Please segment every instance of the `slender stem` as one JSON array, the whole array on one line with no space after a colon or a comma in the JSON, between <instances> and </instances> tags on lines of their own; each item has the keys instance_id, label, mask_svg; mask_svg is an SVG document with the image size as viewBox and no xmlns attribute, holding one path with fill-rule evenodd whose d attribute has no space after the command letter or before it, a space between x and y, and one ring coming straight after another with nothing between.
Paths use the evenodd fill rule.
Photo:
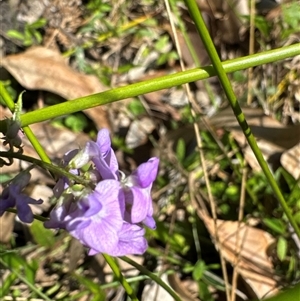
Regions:
<instances>
[{"instance_id":1,"label":"slender stem","mask_svg":"<svg viewBox=\"0 0 300 301\"><path fill-rule=\"evenodd\" d=\"M13 153L4 151L0 151L0 157L7 158L14 158L29 162L33 164L41 167L53 173L58 175L67 177L67 178L71 179L77 183L87 186L90 184L90 181L82 179L82 178L71 173L70 173L63 169L50 163L45 162L35 158L20 154L21 153Z\"/></svg>"},{"instance_id":2,"label":"slender stem","mask_svg":"<svg viewBox=\"0 0 300 301\"><path fill-rule=\"evenodd\" d=\"M0 80L0 94L3 99L5 102L10 111L13 112L15 108L15 106L14 102L11 98L4 85Z\"/></svg>"},{"instance_id":3,"label":"slender stem","mask_svg":"<svg viewBox=\"0 0 300 301\"><path fill-rule=\"evenodd\" d=\"M197 81L217 75L213 66L207 66L160 77L154 79L132 84L125 87L121 87L109 90L99 93L76 99L24 114L21 117L22 126L28 125L64 115L84 110L96 106L101 105L147 93L180 85L187 83ZM222 63L225 71L228 73L280 60L295 56L300 54L300 46L296 44L265 52L227 61ZM0 120L0 130L2 125Z\"/></svg>"},{"instance_id":4,"label":"slender stem","mask_svg":"<svg viewBox=\"0 0 300 301\"><path fill-rule=\"evenodd\" d=\"M138 270L144 275L146 275L158 284L163 288L177 301L182 301L180 297L176 294L174 290L163 281L162 281L160 277L159 277L155 274L151 272L144 267L140 265L131 259L125 256L121 257L120 258L120 259L135 267Z\"/></svg>"},{"instance_id":5,"label":"slender stem","mask_svg":"<svg viewBox=\"0 0 300 301\"><path fill-rule=\"evenodd\" d=\"M23 130L27 137L30 142L41 159L43 161L49 163L51 163L51 161L44 149L34 134L29 126L23 126Z\"/></svg>"},{"instance_id":6,"label":"slender stem","mask_svg":"<svg viewBox=\"0 0 300 301\"><path fill-rule=\"evenodd\" d=\"M50 218L46 218L42 216L33 214L33 218L42 222L48 221L49 219ZM16 214L19 212L15 209L13 208L9 208L5 210L8 212L10 212Z\"/></svg>"},{"instance_id":7,"label":"slender stem","mask_svg":"<svg viewBox=\"0 0 300 301\"><path fill-rule=\"evenodd\" d=\"M26 277L22 276L16 269L8 265L5 261L0 258L0 263L13 273L24 283L34 292L40 297L44 300L51 301L51 300L48 296L43 293L29 281L28 281Z\"/></svg>"},{"instance_id":8,"label":"slender stem","mask_svg":"<svg viewBox=\"0 0 300 301\"><path fill-rule=\"evenodd\" d=\"M250 128L247 123L244 115L238 102L224 68L221 62L201 14L195 0L185 0L187 7L205 47L209 55L218 77L238 122L252 150L268 181L281 205L283 210L298 236L300 237L300 230L275 180L269 167L262 154L252 133ZM300 43L296 44L299 52L300 50Z\"/></svg>"},{"instance_id":9,"label":"slender stem","mask_svg":"<svg viewBox=\"0 0 300 301\"><path fill-rule=\"evenodd\" d=\"M138 299L135 294L132 288L126 280L124 276L122 274L119 268L116 263L112 257L106 254L102 254L104 258L111 268L115 276L118 280L125 290L127 294L128 294L132 301L138 301Z\"/></svg>"}]
</instances>

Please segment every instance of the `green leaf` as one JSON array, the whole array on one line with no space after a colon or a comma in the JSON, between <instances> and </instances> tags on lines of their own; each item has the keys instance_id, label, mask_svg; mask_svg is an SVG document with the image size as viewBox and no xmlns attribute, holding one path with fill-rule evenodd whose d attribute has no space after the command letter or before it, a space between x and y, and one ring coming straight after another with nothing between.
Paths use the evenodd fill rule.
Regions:
<instances>
[{"instance_id":1,"label":"green leaf","mask_svg":"<svg viewBox=\"0 0 300 301\"><path fill-rule=\"evenodd\" d=\"M12 273L8 275L2 283L1 285L0 294L1 301L3 297L7 296L8 292L9 292L10 288L13 284L17 278L17 275Z\"/></svg>"},{"instance_id":2,"label":"green leaf","mask_svg":"<svg viewBox=\"0 0 300 301\"><path fill-rule=\"evenodd\" d=\"M239 187L235 185L231 185L227 187L225 191L225 196L229 199L233 201L235 201L239 200L240 196Z\"/></svg>"},{"instance_id":3,"label":"green leaf","mask_svg":"<svg viewBox=\"0 0 300 301\"><path fill-rule=\"evenodd\" d=\"M77 274L73 274L74 277L90 291L93 295L94 296L90 299L88 300L95 301L104 301L106 300L106 296L104 291L101 288L99 284L95 283L91 280L85 277L83 277Z\"/></svg>"},{"instance_id":4,"label":"green leaf","mask_svg":"<svg viewBox=\"0 0 300 301\"><path fill-rule=\"evenodd\" d=\"M211 293L207 284L202 281L200 281L199 284L199 296L200 300L210 301L214 301L214 299Z\"/></svg>"},{"instance_id":5,"label":"green leaf","mask_svg":"<svg viewBox=\"0 0 300 301\"><path fill-rule=\"evenodd\" d=\"M185 142L184 139L180 138L177 143L176 148L176 154L178 161L182 163L185 157L186 150L185 146Z\"/></svg>"},{"instance_id":6,"label":"green leaf","mask_svg":"<svg viewBox=\"0 0 300 301\"><path fill-rule=\"evenodd\" d=\"M277 243L277 254L278 258L282 261L286 258L288 244L286 239L284 237L280 236Z\"/></svg>"},{"instance_id":7,"label":"green leaf","mask_svg":"<svg viewBox=\"0 0 300 301\"><path fill-rule=\"evenodd\" d=\"M43 27L47 24L47 20L45 18L41 18L36 21L28 25L28 28L33 29L38 29Z\"/></svg>"},{"instance_id":8,"label":"green leaf","mask_svg":"<svg viewBox=\"0 0 300 301\"><path fill-rule=\"evenodd\" d=\"M40 245L40 246L49 247L53 246L55 242L54 233L53 231L44 227L42 222L37 220L34 220L32 224L30 225L29 229L36 243Z\"/></svg>"},{"instance_id":9,"label":"green leaf","mask_svg":"<svg viewBox=\"0 0 300 301\"><path fill-rule=\"evenodd\" d=\"M137 99L135 99L131 101L128 106L128 110L135 116L140 116L140 115L145 113L146 112L144 107L141 102Z\"/></svg>"},{"instance_id":10,"label":"green leaf","mask_svg":"<svg viewBox=\"0 0 300 301\"><path fill-rule=\"evenodd\" d=\"M156 50L160 52L164 52L169 42L169 37L166 35L162 35L164 36L161 36L157 42L156 42L154 46Z\"/></svg>"},{"instance_id":11,"label":"green leaf","mask_svg":"<svg viewBox=\"0 0 300 301\"><path fill-rule=\"evenodd\" d=\"M81 114L73 114L75 115L71 115L67 117L66 117L65 121L65 125L73 131L76 132L82 132L87 125L87 120L85 116Z\"/></svg>"},{"instance_id":12,"label":"green leaf","mask_svg":"<svg viewBox=\"0 0 300 301\"><path fill-rule=\"evenodd\" d=\"M283 292L282 292L275 296L270 298L271 299L265 299L265 301L295 301L299 300L300 285L299 283L293 287L288 289Z\"/></svg>"},{"instance_id":13,"label":"green leaf","mask_svg":"<svg viewBox=\"0 0 300 301\"><path fill-rule=\"evenodd\" d=\"M264 224L271 229L276 232L280 234L284 234L286 231L286 227L284 223L279 219L275 218L264 218L263 221Z\"/></svg>"},{"instance_id":14,"label":"green leaf","mask_svg":"<svg viewBox=\"0 0 300 301\"><path fill-rule=\"evenodd\" d=\"M267 37L269 36L271 27L270 26L268 22L265 17L259 16L255 16L255 25L264 36Z\"/></svg>"},{"instance_id":15,"label":"green leaf","mask_svg":"<svg viewBox=\"0 0 300 301\"><path fill-rule=\"evenodd\" d=\"M194 280L198 281L202 278L203 274L207 268L207 267L204 261L202 260L198 260L194 268L193 272L192 276L193 275Z\"/></svg>"},{"instance_id":16,"label":"green leaf","mask_svg":"<svg viewBox=\"0 0 300 301\"><path fill-rule=\"evenodd\" d=\"M23 41L25 38L24 34L23 34L20 32L16 30L8 30L6 34L7 34L8 37L17 39Z\"/></svg>"}]
</instances>

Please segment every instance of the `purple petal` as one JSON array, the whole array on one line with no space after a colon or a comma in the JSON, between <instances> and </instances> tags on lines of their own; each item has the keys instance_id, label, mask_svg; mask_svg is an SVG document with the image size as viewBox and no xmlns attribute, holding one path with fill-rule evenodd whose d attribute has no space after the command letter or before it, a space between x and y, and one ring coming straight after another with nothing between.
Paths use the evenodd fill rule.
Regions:
<instances>
[{"instance_id":1,"label":"purple petal","mask_svg":"<svg viewBox=\"0 0 300 301\"><path fill-rule=\"evenodd\" d=\"M24 194L24 198L23 202L21 201L17 201L16 204L17 210L17 214L20 220L25 223L31 223L33 220L33 214L30 207L26 201L26 197ZM27 198L29 198L28 196Z\"/></svg>"},{"instance_id":2,"label":"purple petal","mask_svg":"<svg viewBox=\"0 0 300 301\"><path fill-rule=\"evenodd\" d=\"M111 146L110 134L109 133L108 129L100 129L97 136L97 142L96 142L101 152L102 153L106 153L110 150Z\"/></svg>"},{"instance_id":3,"label":"purple petal","mask_svg":"<svg viewBox=\"0 0 300 301\"><path fill-rule=\"evenodd\" d=\"M47 228L60 228L65 229L66 227L66 221L67 223L66 217L72 210L76 210L76 208L74 208L73 201L73 196L68 194L69 198L65 199L63 205L53 208L51 212L50 213L50 220L44 222L44 226Z\"/></svg>"},{"instance_id":4,"label":"purple petal","mask_svg":"<svg viewBox=\"0 0 300 301\"><path fill-rule=\"evenodd\" d=\"M87 227L82 229L78 229L70 232L71 235L78 239L86 246L92 249L98 253L104 253L111 254L116 247L118 242L118 237L117 232L112 225L104 220L104 221L97 223L92 223Z\"/></svg>"},{"instance_id":5,"label":"purple petal","mask_svg":"<svg viewBox=\"0 0 300 301\"><path fill-rule=\"evenodd\" d=\"M149 215L143 220L143 224L149 228L152 229L156 229L156 223L154 219L151 215Z\"/></svg>"},{"instance_id":6,"label":"purple petal","mask_svg":"<svg viewBox=\"0 0 300 301\"><path fill-rule=\"evenodd\" d=\"M96 217L98 219L104 219L109 220L112 224L117 230L121 229L122 225L122 221L123 213L125 207L125 203L124 196L120 182L115 180L103 180L96 186L95 191L95 198L100 201L103 207Z\"/></svg>"},{"instance_id":7,"label":"purple petal","mask_svg":"<svg viewBox=\"0 0 300 301\"><path fill-rule=\"evenodd\" d=\"M132 177L134 177L137 185L138 185L143 188L149 187L153 183L157 176L159 161L159 159L155 157L151 158L147 162L140 165L134 173L133 171Z\"/></svg>"},{"instance_id":8,"label":"purple petal","mask_svg":"<svg viewBox=\"0 0 300 301\"><path fill-rule=\"evenodd\" d=\"M117 256L123 256L133 254L143 254L146 250L148 246L146 239L144 238L145 230L137 225L133 225L128 223L124 223L122 229L119 233L119 241L117 247L108 255Z\"/></svg>"},{"instance_id":9,"label":"purple petal","mask_svg":"<svg viewBox=\"0 0 300 301\"><path fill-rule=\"evenodd\" d=\"M77 228L73 227L72 231L69 231L71 235L77 238L86 246L90 248L95 252L102 252L110 254L115 249L118 242L118 237L117 233L121 230L123 223L123 216L122 211L124 207L124 196L121 189L121 185L118 181L112 180L103 180L98 184L93 192L86 197L85 204L87 209L83 215L87 216L90 223L88 226L83 227L80 223ZM94 205L98 209L94 211Z\"/></svg>"},{"instance_id":10,"label":"purple petal","mask_svg":"<svg viewBox=\"0 0 300 301\"><path fill-rule=\"evenodd\" d=\"M114 152L111 147L111 143L110 139L109 132L107 129L103 129L98 132L97 140L97 144L100 154L96 157L93 158L93 162L95 163L97 169L101 175L104 179L118 179L118 170L119 168L117 160L115 155Z\"/></svg>"},{"instance_id":11,"label":"purple petal","mask_svg":"<svg viewBox=\"0 0 300 301\"><path fill-rule=\"evenodd\" d=\"M95 165L97 170L103 179L111 179L118 180L118 165L115 164L110 162L110 158L112 154L109 154L107 158L104 158L102 154L101 154L97 157L95 157L91 160L93 161ZM117 162L116 159L111 160ZM115 156L113 152L113 156L115 159Z\"/></svg>"},{"instance_id":12,"label":"purple petal","mask_svg":"<svg viewBox=\"0 0 300 301\"><path fill-rule=\"evenodd\" d=\"M6 187L3 191L0 200L0 216L2 216L5 211L9 208L13 208L14 207L16 202L14 198L9 194L9 187Z\"/></svg>"},{"instance_id":13,"label":"purple petal","mask_svg":"<svg viewBox=\"0 0 300 301\"><path fill-rule=\"evenodd\" d=\"M126 220L131 223L135 224L141 222L146 218L151 200L149 193L146 189L142 189L134 187L133 186L130 190L125 192L125 201L127 206L131 206L131 208L126 216Z\"/></svg>"}]
</instances>

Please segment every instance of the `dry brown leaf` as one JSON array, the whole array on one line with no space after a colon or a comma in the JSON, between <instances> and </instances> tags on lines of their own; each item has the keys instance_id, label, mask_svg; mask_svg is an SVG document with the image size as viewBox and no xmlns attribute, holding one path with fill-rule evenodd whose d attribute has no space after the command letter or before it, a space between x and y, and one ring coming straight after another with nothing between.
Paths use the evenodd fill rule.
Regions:
<instances>
[{"instance_id":1,"label":"dry brown leaf","mask_svg":"<svg viewBox=\"0 0 300 301\"><path fill-rule=\"evenodd\" d=\"M4 213L0 218L0 242L3 243L9 243L13 231L15 218L15 213L5 212Z\"/></svg>"},{"instance_id":2,"label":"dry brown leaf","mask_svg":"<svg viewBox=\"0 0 300 301\"><path fill-rule=\"evenodd\" d=\"M263 110L256 108L242 108L254 136L256 137L258 146L268 163L276 168L279 163L280 154L284 151L295 146L300 140L300 125L286 126L270 116L264 114ZM235 140L237 140L239 144L243 149L245 158L253 170L259 172L261 169L253 152L248 144L247 145L246 139L237 121L230 108L228 108L213 116L209 121L212 126L217 128L220 127L225 128L230 131Z\"/></svg>"},{"instance_id":3,"label":"dry brown leaf","mask_svg":"<svg viewBox=\"0 0 300 301\"><path fill-rule=\"evenodd\" d=\"M300 143L288 150L283 153L280 160L282 165L296 180L299 179L300 175Z\"/></svg>"},{"instance_id":4,"label":"dry brown leaf","mask_svg":"<svg viewBox=\"0 0 300 301\"><path fill-rule=\"evenodd\" d=\"M72 69L66 62L59 52L40 46L36 47L33 47L22 53L6 56L0 62L1 66L8 70L21 85L28 89L41 90L49 91L59 95L67 100L74 99L103 91L105 88L95 76L82 74ZM97 107L97 113L92 116L97 126L109 128L109 123L107 119L106 113L103 107ZM89 113L94 110L93 109L89 109Z\"/></svg>"},{"instance_id":5,"label":"dry brown leaf","mask_svg":"<svg viewBox=\"0 0 300 301\"><path fill-rule=\"evenodd\" d=\"M288 149L296 145L300 140L300 124L291 126L286 126L282 124L278 121L270 116L264 114L263 110L258 108L253 108L243 107L242 109L254 136L259 139L265 140L274 145L284 150ZM221 111L209 119L209 123L214 127L219 128L225 128L229 130L234 130L239 132L243 132L242 131L233 113L231 108L227 108Z\"/></svg>"},{"instance_id":6,"label":"dry brown leaf","mask_svg":"<svg viewBox=\"0 0 300 301\"><path fill-rule=\"evenodd\" d=\"M250 287L255 294L254 298L263 298L274 294L278 292L274 269L272 263L269 258L267 252L270 246L274 244L275 240L270 234L262 230L249 226L244 223L239 223L236 221L229 221L217 220L217 231L220 245L219 245L218 249L222 249L222 253L225 259L233 265L237 267L239 273ZM213 219L208 216L204 212L199 210L198 212L205 224L212 238L216 241L216 234L215 225Z\"/></svg>"}]
</instances>

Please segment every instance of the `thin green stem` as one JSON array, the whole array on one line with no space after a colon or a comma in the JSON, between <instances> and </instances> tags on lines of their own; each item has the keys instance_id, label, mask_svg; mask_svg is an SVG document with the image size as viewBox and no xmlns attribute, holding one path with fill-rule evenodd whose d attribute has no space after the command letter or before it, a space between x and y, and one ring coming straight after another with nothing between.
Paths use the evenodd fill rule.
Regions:
<instances>
[{"instance_id":1,"label":"thin green stem","mask_svg":"<svg viewBox=\"0 0 300 301\"><path fill-rule=\"evenodd\" d=\"M115 276L123 287L128 295L131 299L133 301L138 301L138 299L135 294L132 288L126 280L124 276L122 274L118 266L112 257L106 254L103 254L103 256L111 268Z\"/></svg>"},{"instance_id":2,"label":"thin green stem","mask_svg":"<svg viewBox=\"0 0 300 301\"><path fill-rule=\"evenodd\" d=\"M201 14L195 0L185 0L186 5L198 31L199 34L208 53L214 68L235 115L253 152L267 179L281 205L283 210L298 236L300 239L300 230L275 180L270 169L261 152L241 109L226 73L224 66L221 62ZM298 49L300 51L299 43L295 45Z\"/></svg>"},{"instance_id":3,"label":"thin green stem","mask_svg":"<svg viewBox=\"0 0 300 301\"><path fill-rule=\"evenodd\" d=\"M190 70L156 78L154 79L132 84L125 87L121 87L109 90L99 93L76 99L66 102L30 112L22 115L21 120L22 126L24 126L40 122L72 113L84 110L89 108L114 102L123 99L129 98L159 90L168 88L208 78L216 75L216 72L213 66L207 66L205 67L197 68ZM284 59L300 54L300 49L299 45L293 45L257 54L227 61L222 63L224 70L228 73ZM0 130L1 128L1 120L0 122Z\"/></svg>"},{"instance_id":4,"label":"thin green stem","mask_svg":"<svg viewBox=\"0 0 300 301\"><path fill-rule=\"evenodd\" d=\"M46 295L40 291L41 290L37 288L24 277L15 269L6 264L6 262L0 258L0 263L8 269L17 276L19 280L20 280L24 283L34 292L40 297L44 300L51 301L51 299Z\"/></svg>"},{"instance_id":5,"label":"thin green stem","mask_svg":"<svg viewBox=\"0 0 300 301\"><path fill-rule=\"evenodd\" d=\"M133 266L138 270L144 275L146 275L158 284L163 288L177 301L182 301L180 297L176 294L174 290L163 281L162 281L160 277L159 277L155 274L151 272L144 267L140 265L131 259L125 256L119 258Z\"/></svg>"},{"instance_id":6,"label":"thin green stem","mask_svg":"<svg viewBox=\"0 0 300 301\"><path fill-rule=\"evenodd\" d=\"M0 80L0 94L10 111L13 112L15 108L15 106L14 102L11 98L4 85Z\"/></svg>"},{"instance_id":7,"label":"thin green stem","mask_svg":"<svg viewBox=\"0 0 300 301\"><path fill-rule=\"evenodd\" d=\"M42 222L48 221L49 219L50 218L46 218L42 216L33 214L33 218ZM17 210L12 208L5 209L7 210L5 211L10 212L16 214L19 212Z\"/></svg>"},{"instance_id":8,"label":"thin green stem","mask_svg":"<svg viewBox=\"0 0 300 301\"><path fill-rule=\"evenodd\" d=\"M29 126L23 126L23 130L27 137L30 142L41 159L43 161L47 163L51 163L51 161L44 149L34 134Z\"/></svg>"},{"instance_id":9,"label":"thin green stem","mask_svg":"<svg viewBox=\"0 0 300 301\"><path fill-rule=\"evenodd\" d=\"M45 162L35 158L24 155L19 153L15 153L3 151L0 151L0 157L7 158L14 158L29 162L37 166L39 166L51 172L60 176L64 176L76 182L85 186L88 186L90 183L90 181L82 179L82 178L73 174L68 172L60 167L54 165L50 163Z\"/></svg>"}]
</instances>

